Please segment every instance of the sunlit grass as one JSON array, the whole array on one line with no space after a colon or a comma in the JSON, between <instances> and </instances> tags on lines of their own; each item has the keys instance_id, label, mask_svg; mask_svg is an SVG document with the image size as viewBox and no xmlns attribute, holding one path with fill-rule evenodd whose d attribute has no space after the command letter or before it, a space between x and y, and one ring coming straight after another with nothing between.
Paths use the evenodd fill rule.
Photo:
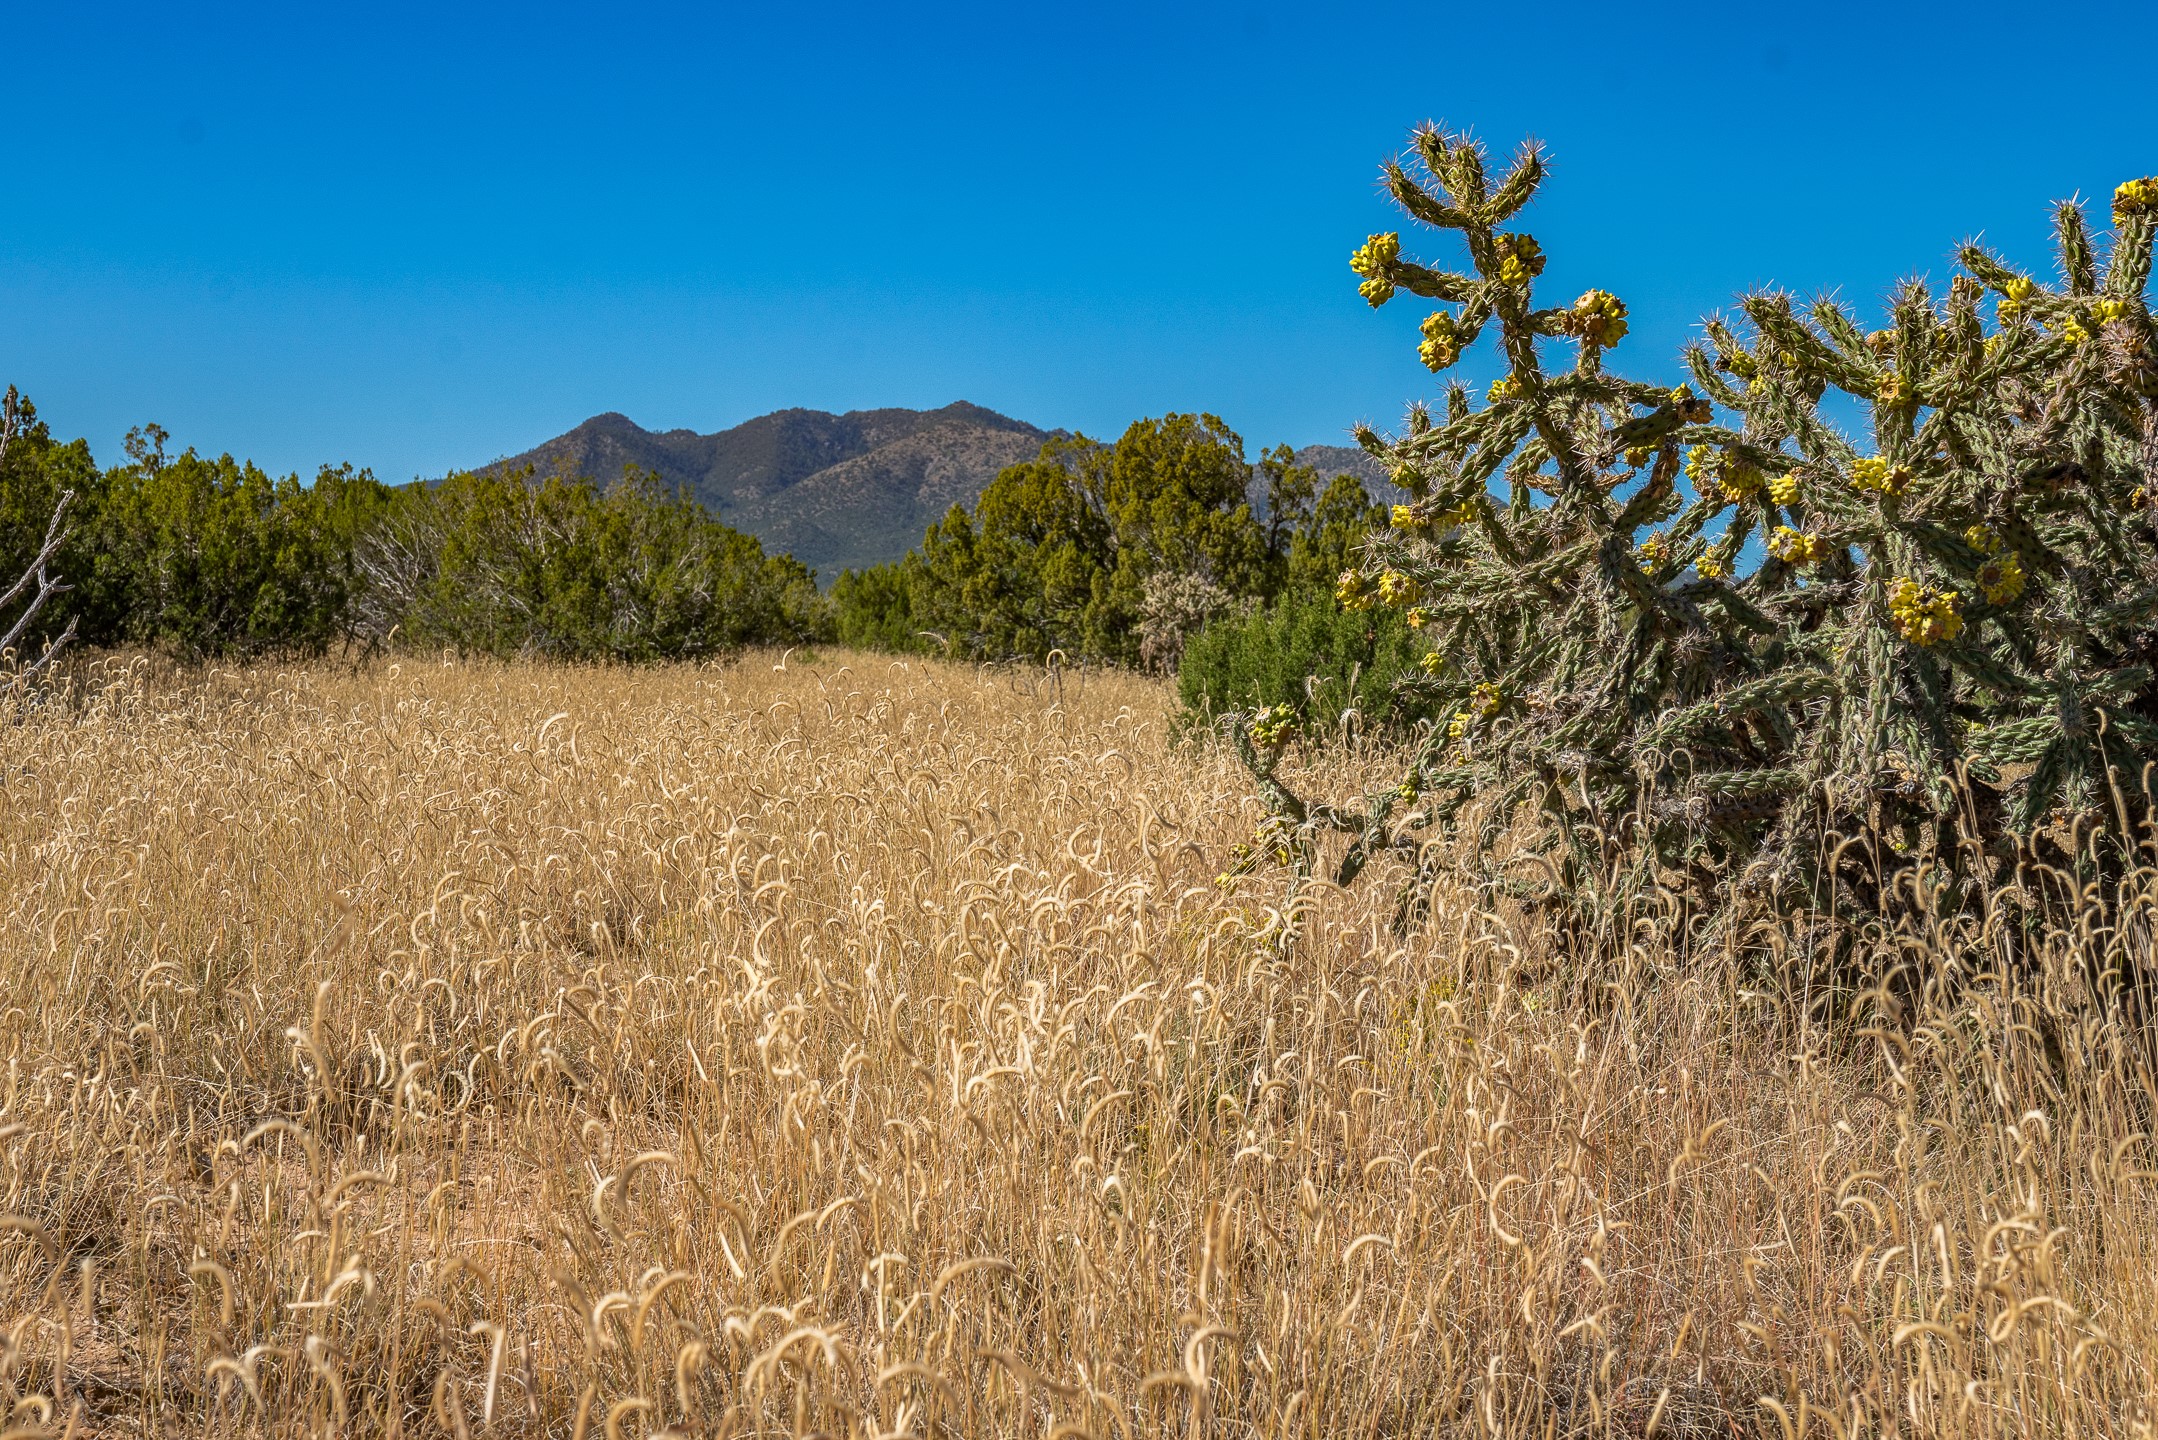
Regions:
<instances>
[{"instance_id":1,"label":"sunlit grass","mask_svg":"<svg viewBox=\"0 0 2158 1440\"><path fill-rule=\"evenodd\" d=\"M1904 999L1798 1004L1770 946L1678 963L1651 917L1624 954L1560 954L1528 924L1445 895L1419 938L1395 939L1389 878L1315 897L1284 944L1281 881L1212 882L1260 815L1232 758L1173 741L1164 689L1129 677L1020 675L841 654L716 669L587 670L431 664L167 674L113 663L77 677L74 699L0 727L0 1431L100 1434L844 1435L2123 1434L2147 1431L2158 1312L2149 1039L2090 995L2092 965L2148 935L2118 913L2002 974L1995 936L1969 929L1907 937Z\"/></svg>"}]
</instances>

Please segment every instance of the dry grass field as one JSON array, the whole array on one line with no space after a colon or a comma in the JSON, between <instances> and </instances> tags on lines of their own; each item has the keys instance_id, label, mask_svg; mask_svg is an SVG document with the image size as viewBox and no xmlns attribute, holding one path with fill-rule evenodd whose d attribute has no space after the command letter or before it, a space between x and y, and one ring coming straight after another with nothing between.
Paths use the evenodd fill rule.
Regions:
<instances>
[{"instance_id":1,"label":"dry grass field","mask_svg":"<svg viewBox=\"0 0 2158 1440\"><path fill-rule=\"evenodd\" d=\"M2063 1435L2147 1435L2158 1387L2158 1188L2146 1038L2090 1000L2087 975L2148 925L2105 909L2011 977L1989 928L1895 938L1920 1000L1805 1006L1772 943L1678 967L1652 916L1608 955L1562 954L1522 923L1443 895L1424 933L1394 939L1387 877L1314 895L1286 944L1280 879L1213 884L1259 815L1231 759L1173 741L1166 691L1138 679L1002 674L860 656L751 656L728 668L633 671L399 664L199 673L108 661L77 673L73 698L0 729L0 1433L26 1435L878 1436Z\"/></svg>"}]
</instances>

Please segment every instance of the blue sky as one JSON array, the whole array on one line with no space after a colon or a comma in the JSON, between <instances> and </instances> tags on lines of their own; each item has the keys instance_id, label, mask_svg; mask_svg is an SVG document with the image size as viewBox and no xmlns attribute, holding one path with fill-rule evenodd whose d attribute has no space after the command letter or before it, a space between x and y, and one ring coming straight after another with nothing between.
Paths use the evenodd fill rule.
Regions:
<instances>
[{"instance_id":1,"label":"blue sky","mask_svg":"<svg viewBox=\"0 0 2158 1440\"><path fill-rule=\"evenodd\" d=\"M1345 259L1368 231L1397 227L1373 180L1419 119L1472 127L1500 150L1531 133L1549 143L1555 175L1523 223L1546 243L1551 299L1598 284L1628 300L1636 325L1612 363L1643 378L1669 377L1698 317L1756 284L1840 292L1867 305L1901 275L1945 275L1954 242L1978 232L2026 264L2043 265L2047 202L2158 170L2157 6L1496 6L889 6L26 5L0 0L0 125L14 164L0 215L0 381L21 384L55 428L114 460L129 425L157 420L183 445L253 457L279 473L346 459L398 480L512 453L602 410L705 432L787 404L836 409L972 400L1039 423L1112 434L1137 415L1210 409L1258 443L1336 441L1359 418L1389 425L1433 380L1416 362L1414 300L1372 313L1357 299Z\"/></svg>"}]
</instances>

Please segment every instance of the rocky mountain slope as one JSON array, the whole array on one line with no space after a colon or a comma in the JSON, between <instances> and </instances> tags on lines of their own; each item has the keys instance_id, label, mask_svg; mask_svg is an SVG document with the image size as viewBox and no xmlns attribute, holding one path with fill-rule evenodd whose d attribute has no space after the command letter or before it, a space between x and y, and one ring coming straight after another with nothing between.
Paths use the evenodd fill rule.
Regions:
<instances>
[{"instance_id":1,"label":"rocky mountain slope","mask_svg":"<svg viewBox=\"0 0 2158 1440\"><path fill-rule=\"evenodd\" d=\"M631 468L656 472L669 486L684 486L719 519L758 538L769 551L787 551L815 569L827 585L842 570L896 559L920 543L924 530L955 504L971 506L1000 469L1033 457L1053 433L964 401L933 410L885 409L831 413L805 409L780 410L709 435L683 429L652 433L620 413L609 412L488 469L534 466L541 475L561 471L610 482ZM1327 477L1344 472L1359 475L1376 493L1391 493L1379 464L1354 447L1313 445L1296 453Z\"/></svg>"},{"instance_id":2,"label":"rocky mountain slope","mask_svg":"<svg viewBox=\"0 0 2158 1440\"><path fill-rule=\"evenodd\" d=\"M496 466L514 468L530 464L545 474L559 469L608 482L630 467L654 471L669 485L686 486L716 517L815 568L827 583L843 569L895 559L920 542L924 529L956 503L970 505L1001 468L1033 457L1051 432L960 401L936 410L880 409L839 414L803 409L781 410L710 435L683 429L651 433L619 413L603 414Z\"/></svg>"}]
</instances>

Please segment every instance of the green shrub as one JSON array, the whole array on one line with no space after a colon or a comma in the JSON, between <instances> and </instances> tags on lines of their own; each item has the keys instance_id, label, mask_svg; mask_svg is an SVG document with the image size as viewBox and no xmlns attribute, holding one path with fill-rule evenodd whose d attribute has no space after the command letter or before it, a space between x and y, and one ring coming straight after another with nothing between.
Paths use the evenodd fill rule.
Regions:
<instances>
[{"instance_id":1,"label":"green shrub","mask_svg":"<svg viewBox=\"0 0 2158 1440\"><path fill-rule=\"evenodd\" d=\"M1188 723L1204 723L1227 711L1285 706L1314 727L1336 726L1345 711L1357 711L1364 729L1399 729L1428 716L1431 709L1401 684L1414 670L1422 648L1400 614L1392 612L1348 612L1326 593L1291 591L1271 605L1208 625L1186 649L1177 677L1179 698Z\"/></svg>"},{"instance_id":2,"label":"green shrub","mask_svg":"<svg viewBox=\"0 0 2158 1440\"><path fill-rule=\"evenodd\" d=\"M927 627L926 619L917 613L920 558L912 553L901 560L842 573L832 588L831 598L835 612L837 640L846 646L895 652L922 652L934 648L934 643L922 633Z\"/></svg>"},{"instance_id":3,"label":"green shrub","mask_svg":"<svg viewBox=\"0 0 2158 1440\"><path fill-rule=\"evenodd\" d=\"M455 474L439 484L408 487L360 545L366 633L384 638L394 629L409 643L503 656L632 661L707 657L752 644L792 644L831 637L831 610L807 569L790 556L767 556L756 540L716 521L685 493L667 494L654 479L632 477L604 491L588 478L555 476L541 480L522 474Z\"/></svg>"},{"instance_id":4,"label":"green shrub","mask_svg":"<svg viewBox=\"0 0 2158 1440\"><path fill-rule=\"evenodd\" d=\"M1035 459L1000 471L970 511L957 505L926 531L921 546L902 561L842 575L833 590L840 635L847 643L896 650L931 650L980 659L1067 657L1170 672L1198 628L1215 617L1272 601L1287 589L1328 587L1386 513L1352 475L1336 475L1329 484L1282 445L1246 463L1243 440L1215 416L1174 414L1135 422L1114 445L1075 436L1050 439Z\"/></svg>"},{"instance_id":5,"label":"green shrub","mask_svg":"<svg viewBox=\"0 0 2158 1440\"><path fill-rule=\"evenodd\" d=\"M388 503L388 491L363 472L326 467L311 486L292 475L279 479L228 455L208 459L190 450L174 458L163 453L164 431L150 426L129 436L130 464L105 470L79 495L72 546L60 558L76 591L67 598L88 644L156 644L193 657L278 652L318 653L347 636L356 581L353 561L355 540Z\"/></svg>"}]
</instances>

